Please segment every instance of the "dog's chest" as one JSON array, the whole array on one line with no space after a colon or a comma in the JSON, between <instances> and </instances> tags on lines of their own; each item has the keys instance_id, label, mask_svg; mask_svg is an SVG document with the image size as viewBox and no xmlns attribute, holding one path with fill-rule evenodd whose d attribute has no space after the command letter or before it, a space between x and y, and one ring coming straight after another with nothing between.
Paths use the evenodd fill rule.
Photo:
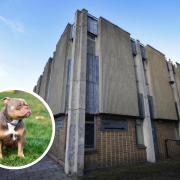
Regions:
<instances>
[{"instance_id":1,"label":"dog's chest","mask_svg":"<svg viewBox=\"0 0 180 180\"><path fill-rule=\"evenodd\" d=\"M13 134L17 133L15 130L15 126L9 123L7 123L8 127L7 134Z\"/></svg>"},{"instance_id":2,"label":"dog's chest","mask_svg":"<svg viewBox=\"0 0 180 180\"><path fill-rule=\"evenodd\" d=\"M12 139L13 141L17 140L18 131L17 133L16 129L15 131L16 125L18 122L17 120L13 120L12 123L14 124L8 123L7 122L8 128L7 132L6 130L6 135L12 135Z\"/></svg>"}]
</instances>

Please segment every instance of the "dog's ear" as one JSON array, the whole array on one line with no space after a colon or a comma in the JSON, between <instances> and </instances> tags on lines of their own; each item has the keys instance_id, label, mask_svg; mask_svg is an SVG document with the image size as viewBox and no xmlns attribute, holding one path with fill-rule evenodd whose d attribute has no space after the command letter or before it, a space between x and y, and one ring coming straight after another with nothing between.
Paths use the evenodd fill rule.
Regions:
<instances>
[{"instance_id":1,"label":"dog's ear","mask_svg":"<svg viewBox=\"0 0 180 180\"><path fill-rule=\"evenodd\" d=\"M10 98L8 97L6 97L1 100L3 100L3 104L6 105L10 100Z\"/></svg>"}]
</instances>

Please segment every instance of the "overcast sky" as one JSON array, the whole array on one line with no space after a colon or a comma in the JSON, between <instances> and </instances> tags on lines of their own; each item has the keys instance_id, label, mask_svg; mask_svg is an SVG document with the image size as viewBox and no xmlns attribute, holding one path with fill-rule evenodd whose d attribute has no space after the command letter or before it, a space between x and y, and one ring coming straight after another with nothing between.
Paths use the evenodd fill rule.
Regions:
<instances>
[{"instance_id":1,"label":"overcast sky","mask_svg":"<svg viewBox=\"0 0 180 180\"><path fill-rule=\"evenodd\" d=\"M36 83L37 79L42 72L45 64L48 59L52 55L58 40L65 27L68 22L73 23L76 9L86 8L89 12L89 13L97 17L101 16L111 21L131 33L131 37L138 39L143 43L151 45L165 54L167 58L180 62L180 0L174 0L114 0L107 1L103 0L65 0L67 1L56 0L0 0L0 90L8 88L24 89L31 90Z\"/></svg>"}]
</instances>

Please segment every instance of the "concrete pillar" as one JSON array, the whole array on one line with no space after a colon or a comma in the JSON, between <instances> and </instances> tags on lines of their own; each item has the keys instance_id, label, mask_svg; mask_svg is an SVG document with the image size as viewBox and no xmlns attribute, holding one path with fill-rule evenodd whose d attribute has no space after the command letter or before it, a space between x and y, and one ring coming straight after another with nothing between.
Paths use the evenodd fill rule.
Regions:
<instances>
[{"instance_id":1,"label":"concrete pillar","mask_svg":"<svg viewBox=\"0 0 180 180\"><path fill-rule=\"evenodd\" d=\"M147 161L150 162L154 162L156 161L155 154L154 144L153 140L152 127L150 115L150 113L148 101L148 89L146 81L144 69L142 59L140 48L140 44L138 40L136 43L136 46L137 54L134 59L135 61L136 73L138 84L138 91L143 95L144 109L144 116L143 125L144 141L146 148Z\"/></svg>"},{"instance_id":2,"label":"concrete pillar","mask_svg":"<svg viewBox=\"0 0 180 180\"><path fill-rule=\"evenodd\" d=\"M51 72L51 64L53 59L50 57L48 61L48 64L47 77L45 91L45 100L47 103L47 96L49 88L49 84Z\"/></svg>"},{"instance_id":3,"label":"concrete pillar","mask_svg":"<svg viewBox=\"0 0 180 180\"><path fill-rule=\"evenodd\" d=\"M70 83L69 100L68 115L67 134L66 143L65 164L65 173L71 175L83 175L84 167L84 154L85 132L85 108L86 86L86 68L87 46L87 10L76 11L75 21L74 32L72 52L72 61L71 74Z\"/></svg>"},{"instance_id":4,"label":"concrete pillar","mask_svg":"<svg viewBox=\"0 0 180 180\"><path fill-rule=\"evenodd\" d=\"M171 61L170 60L166 63L168 64L169 72L170 82L172 89L174 97L175 102L177 106L176 109L177 107L177 114L178 112L177 116L179 116L178 118L179 120L178 126L179 132L179 136L180 134L180 98L179 96L177 87L176 82L175 76L173 71L173 67L172 67L173 65Z\"/></svg>"}]
</instances>

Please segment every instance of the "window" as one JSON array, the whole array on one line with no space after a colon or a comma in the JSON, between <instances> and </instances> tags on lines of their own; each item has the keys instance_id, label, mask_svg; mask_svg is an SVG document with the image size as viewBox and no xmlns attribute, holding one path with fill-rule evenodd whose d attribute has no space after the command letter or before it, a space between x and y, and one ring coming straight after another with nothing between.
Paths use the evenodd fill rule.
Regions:
<instances>
[{"instance_id":1,"label":"window","mask_svg":"<svg viewBox=\"0 0 180 180\"><path fill-rule=\"evenodd\" d=\"M94 116L88 116L90 115L86 116L85 127L85 148L86 150L95 149L95 129Z\"/></svg>"},{"instance_id":2,"label":"window","mask_svg":"<svg viewBox=\"0 0 180 180\"><path fill-rule=\"evenodd\" d=\"M136 137L137 145L144 146L144 142L143 131L143 121L141 120L136 120Z\"/></svg>"},{"instance_id":3,"label":"window","mask_svg":"<svg viewBox=\"0 0 180 180\"><path fill-rule=\"evenodd\" d=\"M143 94L142 93L138 93L138 99L139 113L140 117L143 118L145 117L144 107L144 103Z\"/></svg>"},{"instance_id":4,"label":"window","mask_svg":"<svg viewBox=\"0 0 180 180\"><path fill-rule=\"evenodd\" d=\"M55 127L58 128L63 128L64 124L64 117L62 116L58 116L60 117L56 117L55 120Z\"/></svg>"},{"instance_id":5,"label":"window","mask_svg":"<svg viewBox=\"0 0 180 180\"><path fill-rule=\"evenodd\" d=\"M94 114L98 112L99 104L98 100L99 86L99 60L98 56L95 56L95 44L96 46L95 40L95 36L91 34L92 35L88 34L87 46L87 50L86 73L86 113L89 114Z\"/></svg>"},{"instance_id":6,"label":"window","mask_svg":"<svg viewBox=\"0 0 180 180\"><path fill-rule=\"evenodd\" d=\"M97 26L97 20L93 19L95 18L89 17L88 18L88 32L93 33L91 34L97 35L98 31Z\"/></svg>"},{"instance_id":7,"label":"window","mask_svg":"<svg viewBox=\"0 0 180 180\"><path fill-rule=\"evenodd\" d=\"M71 39L69 40L73 40L74 34L74 25L75 24L71 25L70 34L69 38Z\"/></svg>"},{"instance_id":8,"label":"window","mask_svg":"<svg viewBox=\"0 0 180 180\"><path fill-rule=\"evenodd\" d=\"M87 58L86 73L86 112L90 114L94 114L98 112L99 106L98 98L99 90L99 59L98 57L93 55L87 54Z\"/></svg>"},{"instance_id":9,"label":"window","mask_svg":"<svg viewBox=\"0 0 180 180\"><path fill-rule=\"evenodd\" d=\"M131 39L131 44L133 57L134 56L138 55L137 54L136 46L136 42L135 41Z\"/></svg>"},{"instance_id":10,"label":"window","mask_svg":"<svg viewBox=\"0 0 180 180\"><path fill-rule=\"evenodd\" d=\"M142 58L145 62L146 59L146 54L144 46L140 45L140 49Z\"/></svg>"},{"instance_id":11,"label":"window","mask_svg":"<svg viewBox=\"0 0 180 180\"><path fill-rule=\"evenodd\" d=\"M175 102L176 113L178 118L179 121L180 119L180 115L178 109L178 104L179 103Z\"/></svg>"},{"instance_id":12,"label":"window","mask_svg":"<svg viewBox=\"0 0 180 180\"><path fill-rule=\"evenodd\" d=\"M175 128L175 138L178 140L180 140L179 131L178 122Z\"/></svg>"},{"instance_id":13,"label":"window","mask_svg":"<svg viewBox=\"0 0 180 180\"><path fill-rule=\"evenodd\" d=\"M106 116L102 118L101 125L101 130L108 131L127 131L128 129L128 124L127 120L117 117L111 116Z\"/></svg>"},{"instance_id":14,"label":"window","mask_svg":"<svg viewBox=\"0 0 180 180\"><path fill-rule=\"evenodd\" d=\"M95 55L95 48L96 50L95 46L96 48L95 37L92 35L88 34L87 39L87 53L93 55Z\"/></svg>"},{"instance_id":15,"label":"window","mask_svg":"<svg viewBox=\"0 0 180 180\"><path fill-rule=\"evenodd\" d=\"M151 119L154 119L154 106L153 97L149 95L148 96L148 102L150 111L150 115Z\"/></svg>"}]
</instances>

